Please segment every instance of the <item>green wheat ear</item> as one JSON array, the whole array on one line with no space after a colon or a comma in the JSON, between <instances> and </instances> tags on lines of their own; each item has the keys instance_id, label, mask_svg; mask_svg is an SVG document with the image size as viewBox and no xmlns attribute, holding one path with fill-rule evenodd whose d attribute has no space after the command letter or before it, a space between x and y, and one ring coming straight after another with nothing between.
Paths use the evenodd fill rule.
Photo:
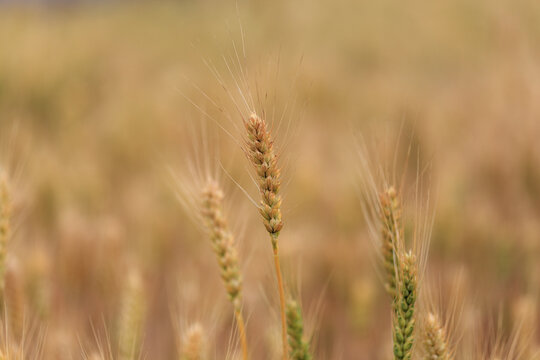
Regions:
<instances>
[{"instance_id":1,"label":"green wheat ear","mask_svg":"<svg viewBox=\"0 0 540 360\"><path fill-rule=\"evenodd\" d=\"M286 307L287 329L289 348L289 355L291 360L308 360L312 359L309 349L309 343L304 340L304 330L301 309L297 302L293 300L289 300Z\"/></svg>"},{"instance_id":2,"label":"green wheat ear","mask_svg":"<svg viewBox=\"0 0 540 360\"><path fill-rule=\"evenodd\" d=\"M394 302L393 332L394 348L394 360L410 360L412 356L412 352L414 343L415 313L415 305L417 297L417 267L416 258L410 251L402 256L400 263L400 275L398 291L398 296Z\"/></svg>"}]
</instances>

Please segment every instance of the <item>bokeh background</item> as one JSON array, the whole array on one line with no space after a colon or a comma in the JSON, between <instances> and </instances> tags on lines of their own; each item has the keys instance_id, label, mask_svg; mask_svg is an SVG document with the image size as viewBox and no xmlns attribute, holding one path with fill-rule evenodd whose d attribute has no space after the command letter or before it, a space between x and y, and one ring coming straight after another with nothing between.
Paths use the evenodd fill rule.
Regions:
<instances>
[{"instance_id":1,"label":"bokeh background","mask_svg":"<svg viewBox=\"0 0 540 360\"><path fill-rule=\"evenodd\" d=\"M435 216L426 276L433 279L444 312L449 302L461 300L460 322L479 324L478 343L487 344L510 337L518 324L526 323L532 349L537 341L540 235L540 2L529 0L354 1L350 0L294 1L3 2L0 7L0 134L3 165L12 172L15 203L15 235L8 249L8 260L16 265L23 284L30 332L39 333L45 359L81 359L101 344L110 343L114 354L119 301L130 263L142 271L148 306L142 355L149 359L177 359L176 341L185 325L197 320L208 328L212 358L225 358L233 320L209 243L176 199L171 172L181 174L196 142L192 130L206 118L210 141L220 150L217 160L230 202L229 219L238 236L248 319L248 334L254 359L276 358L277 307L269 245L255 208L240 187L256 198L247 163L238 145L241 119L221 84L237 96L235 83L246 74L253 94L261 93L266 114L286 112L281 127L274 127L284 173L284 228L281 239L282 258L291 292L300 298L318 359L385 359L391 350L389 302L377 274L375 257L362 212L357 181L359 174L358 138L391 148L400 161L398 173L412 189L417 168L427 169ZM460 329L454 343L462 347L469 339ZM413 160L405 166L403 160L410 146ZM451 285L458 276L462 284L459 292ZM530 359L529 355L506 357Z\"/></svg>"}]
</instances>

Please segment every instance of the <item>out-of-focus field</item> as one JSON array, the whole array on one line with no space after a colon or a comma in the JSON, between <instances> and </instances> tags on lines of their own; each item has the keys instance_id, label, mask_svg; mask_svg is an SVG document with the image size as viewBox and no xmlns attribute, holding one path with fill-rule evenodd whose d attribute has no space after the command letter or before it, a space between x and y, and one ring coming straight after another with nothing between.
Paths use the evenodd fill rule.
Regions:
<instances>
[{"instance_id":1,"label":"out-of-focus field","mask_svg":"<svg viewBox=\"0 0 540 360\"><path fill-rule=\"evenodd\" d=\"M389 302L375 270L374 257L355 184L359 168L354 132L360 133L369 142L390 144L401 127L403 136L396 151L403 155L411 142L414 160L419 151L421 167L428 165L435 215L427 275L437 281L437 292L446 300L464 297L469 304L461 319L480 323L484 332L496 327L506 337L519 321L520 308L528 304L527 320L537 324L540 267L540 2L530 0L334 1L175 2L121 3L44 8L9 5L0 8L0 132L2 160L10 162L15 178L15 234L7 255L21 269L31 327L45 329L45 359L77 359L109 336L114 348L119 300L128 265L135 263L142 271L149 305L143 349L147 359L176 359L176 325L199 321L209 327L214 358L224 358L233 319L208 241L186 215L176 198L168 167L181 174L192 142L188 126L204 118L187 97L231 130L230 122L195 87L199 87L237 116L205 61L215 64L230 89L236 86L221 58L245 50L242 67L263 92L278 93L277 109L293 94L297 101L289 114L291 131L279 130L280 160L284 166L284 228L281 238L282 258L291 290L300 296L317 359L384 359L391 350ZM232 196L230 218L239 237L250 345L254 360L272 358L279 325L270 246L255 208L227 175L222 176ZM219 130L221 166L256 199L257 193L249 177L243 153L224 131ZM447 290L458 273L464 280L464 292L456 294ZM414 175L416 163L412 161L408 173Z\"/></svg>"}]
</instances>

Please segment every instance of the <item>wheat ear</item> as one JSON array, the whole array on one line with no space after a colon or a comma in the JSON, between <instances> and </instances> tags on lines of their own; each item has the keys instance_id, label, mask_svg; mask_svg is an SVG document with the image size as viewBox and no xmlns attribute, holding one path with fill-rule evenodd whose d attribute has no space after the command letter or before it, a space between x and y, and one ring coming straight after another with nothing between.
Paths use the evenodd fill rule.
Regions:
<instances>
[{"instance_id":1,"label":"wheat ear","mask_svg":"<svg viewBox=\"0 0 540 360\"><path fill-rule=\"evenodd\" d=\"M410 251L401 257L400 261L398 295L394 303L393 331L394 351L394 359L399 360L410 360L412 356L412 350L414 343L415 313L415 305L417 297L417 267L416 258Z\"/></svg>"},{"instance_id":2,"label":"wheat ear","mask_svg":"<svg viewBox=\"0 0 540 360\"><path fill-rule=\"evenodd\" d=\"M447 341L446 333L437 316L433 313L429 313L425 320L424 329L424 339L423 343L425 352L424 360L452 360L450 354Z\"/></svg>"},{"instance_id":3,"label":"wheat ear","mask_svg":"<svg viewBox=\"0 0 540 360\"><path fill-rule=\"evenodd\" d=\"M381 248L383 259L383 265L385 273L385 288L394 301L396 297L396 269L398 268L395 263L397 259L396 256L396 251L398 243L403 237L403 229L401 220L402 208L394 186L387 188L380 196L381 216L382 223L381 236L382 239Z\"/></svg>"},{"instance_id":4,"label":"wheat ear","mask_svg":"<svg viewBox=\"0 0 540 360\"><path fill-rule=\"evenodd\" d=\"M146 307L144 293L142 284L142 280L139 273L133 270L129 274L121 303L118 331L119 342L118 346L120 360L133 360L137 359L141 344L142 332Z\"/></svg>"},{"instance_id":5,"label":"wheat ear","mask_svg":"<svg viewBox=\"0 0 540 360\"><path fill-rule=\"evenodd\" d=\"M7 175L0 170L0 299L3 295L4 297L6 269L6 263L7 245L9 240L10 234L11 201L10 196Z\"/></svg>"},{"instance_id":6,"label":"wheat ear","mask_svg":"<svg viewBox=\"0 0 540 360\"><path fill-rule=\"evenodd\" d=\"M182 343L182 349L180 357L180 360L202 360L206 358L206 339L203 327L199 323L195 323L187 329L183 336Z\"/></svg>"},{"instance_id":7,"label":"wheat ear","mask_svg":"<svg viewBox=\"0 0 540 360\"><path fill-rule=\"evenodd\" d=\"M277 163L277 156L274 151L273 146L273 141L269 132L265 121L255 114L253 112L244 123L247 133L245 149L246 154L256 171L261 199L259 211L262 216L265 227L270 236L273 253L275 270L277 279L280 302L280 310L282 327L283 359L287 359L288 348L287 343L287 329L285 305L285 293L280 264L278 238L283 225L281 211L281 197L279 193L281 184L280 177L280 170Z\"/></svg>"},{"instance_id":8,"label":"wheat ear","mask_svg":"<svg viewBox=\"0 0 540 360\"><path fill-rule=\"evenodd\" d=\"M243 355L243 359L247 359L248 355L247 339L245 329L245 324L242 313L242 281L238 264L238 258L232 233L229 231L223 210L223 192L216 181L209 181L202 193L202 217L216 255L221 272L221 277L224 283L229 299L233 305L235 316L238 326Z\"/></svg>"},{"instance_id":9,"label":"wheat ear","mask_svg":"<svg viewBox=\"0 0 540 360\"><path fill-rule=\"evenodd\" d=\"M289 351L290 360L311 360L312 358L309 349L309 343L304 340L304 330L302 314L300 307L297 302L293 300L289 300L286 307L287 323L288 340L290 348Z\"/></svg>"}]
</instances>

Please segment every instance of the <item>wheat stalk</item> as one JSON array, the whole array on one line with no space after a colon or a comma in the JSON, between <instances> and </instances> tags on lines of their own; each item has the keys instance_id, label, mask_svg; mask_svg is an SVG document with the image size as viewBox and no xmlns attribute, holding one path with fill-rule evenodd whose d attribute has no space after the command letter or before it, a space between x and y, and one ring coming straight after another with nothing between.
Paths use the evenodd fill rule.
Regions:
<instances>
[{"instance_id":1,"label":"wheat stalk","mask_svg":"<svg viewBox=\"0 0 540 360\"><path fill-rule=\"evenodd\" d=\"M187 329L183 337L182 342L182 351L180 356L180 360L202 360L206 358L206 339L203 327L199 323L195 323Z\"/></svg>"},{"instance_id":2,"label":"wheat stalk","mask_svg":"<svg viewBox=\"0 0 540 360\"><path fill-rule=\"evenodd\" d=\"M233 305L235 316L238 326L242 348L243 359L247 359L248 355L247 339L245 329L245 324L242 313L242 281L238 264L238 258L233 236L229 230L227 224L223 211L223 192L216 181L210 180L202 192L202 208L201 213L204 224L209 236L220 267L221 277L224 283L229 299Z\"/></svg>"},{"instance_id":3,"label":"wheat stalk","mask_svg":"<svg viewBox=\"0 0 540 360\"><path fill-rule=\"evenodd\" d=\"M424 328L424 339L423 343L425 352L424 360L452 360L448 346L446 333L443 326L442 326L438 317L433 313L429 313L425 319Z\"/></svg>"},{"instance_id":4,"label":"wheat stalk","mask_svg":"<svg viewBox=\"0 0 540 360\"><path fill-rule=\"evenodd\" d=\"M285 293L280 264L278 238L283 226L281 211L281 197L279 192L281 184L280 175L280 170L277 163L277 156L274 151L271 135L267 128L267 123L253 112L244 123L247 134L245 149L246 154L253 166L257 175L260 194L261 198L259 211L262 216L264 225L269 234L273 251L274 263L278 286L280 302L280 309L282 328L283 359L287 359L288 348L287 343L287 330L285 302Z\"/></svg>"},{"instance_id":5,"label":"wheat stalk","mask_svg":"<svg viewBox=\"0 0 540 360\"><path fill-rule=\"evenodd\" d=\"M287 321L287 328L289 347L290 345L289 354L291 360L308 360L312 359L309 349L309 344L304 339L304 329L301 309L297 302L293 300L288 300L286 309Z\"/></svg>"},{"instance_id":6,"label":"wheat stalk","mask_svg":"<svg viewBox=\"0 0 540 360\"><path fill-rule=\"evenodd\" d=\"M119 354L118 357L121 360L133 360L137 359L141 344L142 332L146 309L146 304L143 289L142 280L139 273L132 269L128 277L121 304L118 331L118 339L119 337L118 350Z\"/></svg>"}]
</instances>

